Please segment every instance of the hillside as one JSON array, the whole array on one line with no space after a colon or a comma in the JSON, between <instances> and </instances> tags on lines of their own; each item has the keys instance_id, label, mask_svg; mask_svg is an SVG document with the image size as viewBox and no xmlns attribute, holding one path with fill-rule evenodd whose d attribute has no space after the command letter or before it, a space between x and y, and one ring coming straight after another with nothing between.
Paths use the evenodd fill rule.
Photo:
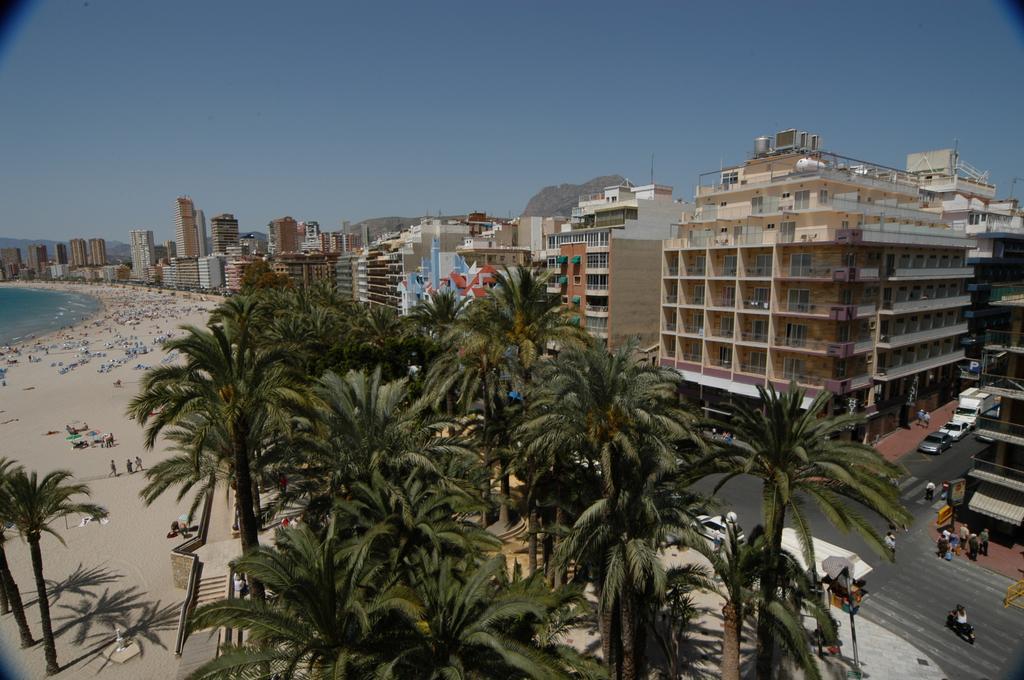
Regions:
<instances>
[{"instance_id":1,"label":"hillside","mask_svg":"<svg viewBox=\"0 0 1024 680\"><path fill-rule=\"evenodd\" d=\"M564 184L548 186L542 189L530 199L523 213L524 216L558 216L569 217L572 208L576 206L580 196L602 191L606 187L623 183L626 179L618 174L594 178L582 184Z\"/></svg>"}]
</instances>

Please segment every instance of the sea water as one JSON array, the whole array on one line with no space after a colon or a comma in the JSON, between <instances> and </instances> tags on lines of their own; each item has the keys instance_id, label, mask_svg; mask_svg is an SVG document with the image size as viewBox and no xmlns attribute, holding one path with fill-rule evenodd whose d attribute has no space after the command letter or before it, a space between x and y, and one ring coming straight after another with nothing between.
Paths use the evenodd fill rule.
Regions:
<instances>
[{"instance_id":1,"label":"sea water","mask_svg":"<svg viewBox=\"0 0 1024 680\"><path fill-rule=\"evenodd\" d=\"M77 323L94 314L100 307L99 301L90 295L6 286L0 286L0 346L11 344L19 344L31 339Z\"/></svg>"}]
</instances>

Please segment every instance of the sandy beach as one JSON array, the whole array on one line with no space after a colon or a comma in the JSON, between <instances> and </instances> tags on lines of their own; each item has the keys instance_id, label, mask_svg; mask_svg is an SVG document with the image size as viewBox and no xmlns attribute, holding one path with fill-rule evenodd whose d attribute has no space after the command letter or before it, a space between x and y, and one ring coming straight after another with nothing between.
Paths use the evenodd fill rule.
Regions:
<instances>
[{"instance_id":1,"label":"sandy beach","mask_svg":"<svg viewBox=\"0 0 1024 680\"><path fill-rule=\"evenodd\" d=\"M4 347L0 363L7 369L5 386L0 388L0 453L41 474L63 468L91 487L93 501L109 509L109 521L76 526L81 520L60 521L53 528L65 539L66 546L47 534L41 539L45 574L50 586L51 610L62 677L173 678L178 666L173 650L178 611L185 592L172 586L169 550L182 539L166 539L169 523L187 510L189 498L176 504L173 491L146 508L138 496L146 480L141 472L127 473L126 459L141 456L145 468L168 455L160 444L151 452L143 450L143 430L125 416L126 405L136 392L145 367L176 360L163 353L159 344L183 324L203 325L218 299L208 296L189 297L135 287L44 284L37 287L93 294L103 301L103 310L89 321L49 336L21 343L16 354ZM15 620L9 615L0 619L0 644L13 677L43 677L45 668L42 644L21 651ZM28 548L14 531L7 531L6 551L36 639L42 638ZM114 626L131 631L141 654L123 665L109 662L102 653L114 639ZM88 425L82 436L91 441L112 433L114 446L72 447L66 427ZM111 459L116 465L118 476L111 476Z\"/></svg>"}]
</instances>

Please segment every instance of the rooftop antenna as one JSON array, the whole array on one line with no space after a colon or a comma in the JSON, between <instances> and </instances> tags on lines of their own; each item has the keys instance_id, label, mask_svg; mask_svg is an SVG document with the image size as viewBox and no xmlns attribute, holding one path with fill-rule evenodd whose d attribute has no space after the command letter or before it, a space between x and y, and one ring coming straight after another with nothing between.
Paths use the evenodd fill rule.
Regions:
<instances>
[{"instance_id":1,"label":"rooftop antenna","mask_svg":"<svg viewBox=\"0 0 1024 680\"><path fill-rule=\"evenodd\" d=\"M654 183L654 154L652 151L651 158L650 181L650 182L653 186Z\"/></svg>"},{"instance_id":2,"label":"rooftop antenna","mask_svg":"<svg viewBox=\"0 0 1024 680\"><path fill-rule=\"evenodd\" d=\"M1013 177L1011 183L1011 187L1008 198L1012 200L1014 193L1015 189L1015 185L1019 179L1020 180L1024 181L1024 177Z\"/></svg>"}]
</instances>

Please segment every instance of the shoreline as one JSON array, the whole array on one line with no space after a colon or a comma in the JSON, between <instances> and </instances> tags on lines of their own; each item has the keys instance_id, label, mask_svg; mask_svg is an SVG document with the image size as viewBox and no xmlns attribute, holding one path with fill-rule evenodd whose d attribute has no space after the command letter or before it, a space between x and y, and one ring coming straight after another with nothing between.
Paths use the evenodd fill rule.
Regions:
<instances>
[{"instance_id":1,"label":"shoreline","mask_svg":"<svg viewBox=\"0 0 1024 680\"><path fill-rule=\"evenodd\" d=\"M44 533L41 546L60 663L69 665L60 675L70 677L101 675L116 680L144 677L174 677L179 664L172 651L183 590L174 587L170 554L176 543L165 538L169 524L187 511L194 494L186 493L180 502L174 489L146 505L139 494L148 482L143 472L175 453L162 438L152 450L145 450L143 428L126 416L127 405L137 391L144 369L181 360L163 350L164 340L181 335L180 325L205 325L219 298L121 285L79 285L60 282L9 283L48 291L85 293L101 301L97 313L67 327L18 342L4 384L0 386L0 441L5 442L2 455L41 475L60 469L69 470L75 481L90 485L91 501L109 509L109 520L103 524L75 515L50 526L66 543ZM43 677L44 661L41 646L20 650L14 617L0 618L0 649L4 650L0 668L16 677ZM10 568L22 594L30 627L38 638L40 630L29 550L17 533L8 530L5 549ZM102 655L116 625L136 641L142 653L124 665L110 663ZM127 460L142 459L143 471L127 471ZM84 427L81 437L69 437L66 426ZM113 435L112 447L100 445L105 434ZM32 363L22 357L33 354Z\"/></svg>"},{"instance_id":2,"label":"shoreline","mask_svg":"<svg viewBox=\"0 0 1024 680\"><path fill-rule=\"evenodd\" d=\"M92 298L97 304L97 309L87 316L61 328L48 331L41 334L31 334L27 336L22 336L5 344L0 344L0 347L17 347L28 342L37 342L51 339L63 332L72 330L79 326L88 325L106 313L106 304L102 297L94 292L86 290L79 290L74 285L68 286L63 285L59 282L55 282L44 287L33 283L23 283L6 281L0 282L0 286L42 292L55 293L80 294Z\"/></svg>"}]
</instances>

